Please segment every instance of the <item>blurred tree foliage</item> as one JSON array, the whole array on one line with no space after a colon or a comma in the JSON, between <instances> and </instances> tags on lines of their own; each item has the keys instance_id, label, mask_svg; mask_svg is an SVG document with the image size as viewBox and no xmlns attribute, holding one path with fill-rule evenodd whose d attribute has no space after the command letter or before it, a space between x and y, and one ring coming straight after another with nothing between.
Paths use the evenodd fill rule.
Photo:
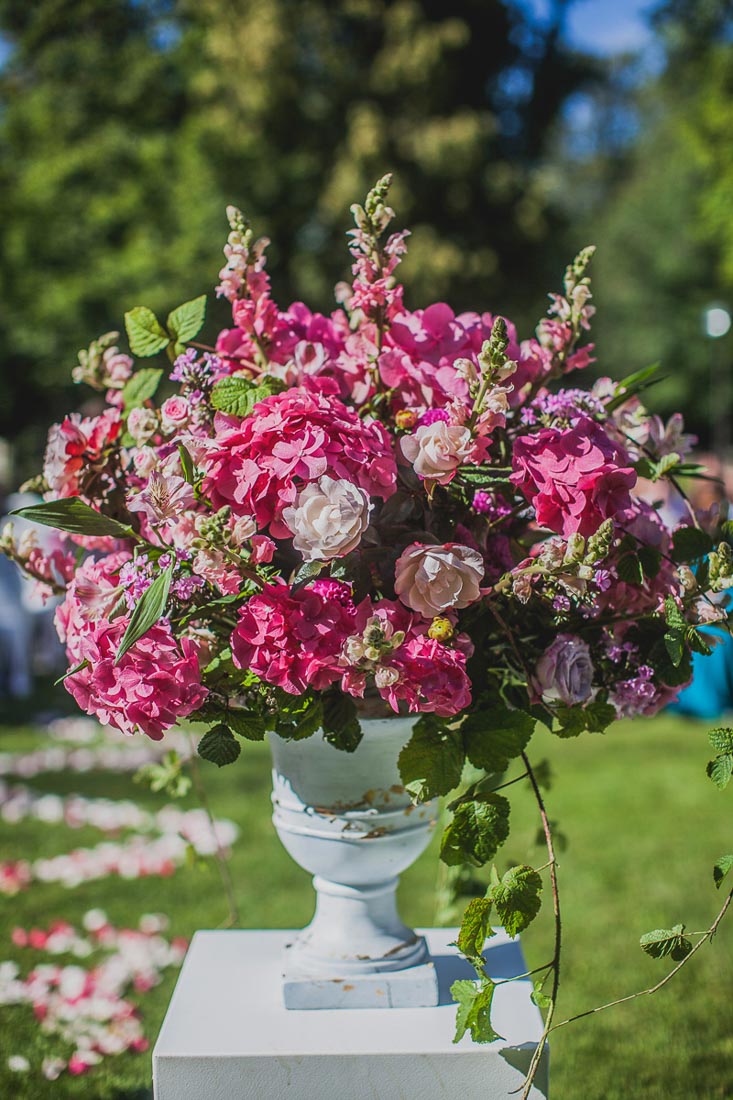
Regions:
<instances>
[{"instance_id":1,"label":"blurred tree foliage","mask_svg":"<svg viewBox=\"0 0 733 1100\"><path fill-rule=\"evenodd\" d=\"M404 272L413 305L448 294L456 305L511 310L529 322L542 307L546 287L557 282L562 261L554 236L560 221L550 202L544 144L568 97L593 74L588 62L564 49L560 32L564 1L556 0L555 18L542 28L506 0L273 0L0 0L0 35L9 52L0 70L1 350L0 433L19 436L37 464L42 425L70 405L70 394L62 390L80 344L119 324L123 311L141 300L162 311L214 282L226 229L223 206L238 203L272 239L276 292L329 307L333 282L347 271L348 205L387 169L395 172L394 200L402 223L415 230Z\"/></svg>"},{"instance_id":2,"label":"blurred tree foliage","mask_svg":"<svg viewBox=\"0 0 733 1100\"><path fill-rule=\"evenodd\" d=\"M721 403L729 399L729 381L733 360L730 336L715 343L704 335L704 309L719 300L733 309L733 61L730 0L671 0L656 11L655 22L665 59L663 71L631 86L617 82L615 98L606 85L596 102L592 125L601 138L584 164L573 160L575 182L567 197L575 209L571 246L591 240L599 246L593 266L598 314L593 327L598 353L596 372L616 376L660 360L667 378L648 398L655 410L666 413L682 408L689 426L706 446L712 439L711 423L731 414ZM625 132L623 147L607 138L621 115Z\"/></svg>"}]
</instances>

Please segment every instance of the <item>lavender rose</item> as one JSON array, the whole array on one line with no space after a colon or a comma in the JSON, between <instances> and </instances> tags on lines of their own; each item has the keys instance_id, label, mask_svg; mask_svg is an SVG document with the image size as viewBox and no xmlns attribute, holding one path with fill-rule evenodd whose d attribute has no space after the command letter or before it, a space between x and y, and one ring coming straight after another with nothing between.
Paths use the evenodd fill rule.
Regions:
<instances>
[{"instance_id":1,"label":"lavender rose","mask_svg":"<svg viewBox=\"0 0 733 1100\"><path fill-rule=\"evenodd\" d=\"M586 643L575 635L559 634L540 658L535 668L534 685L538 693L545 702L561 702L569 706L586 703L592 696L593 666L589 649Z\"/></svg>"}]
</instances>

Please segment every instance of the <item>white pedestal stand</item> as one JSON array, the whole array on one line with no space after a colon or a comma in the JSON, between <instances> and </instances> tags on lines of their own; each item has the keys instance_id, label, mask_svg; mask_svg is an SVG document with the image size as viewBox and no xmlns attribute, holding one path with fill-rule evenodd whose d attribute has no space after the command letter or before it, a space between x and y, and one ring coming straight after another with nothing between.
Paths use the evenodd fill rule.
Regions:
<instances>
[{"instance_id":1,"label":"white pedestal stand","mask_svg":"<svg viewBox=\"0 0 733 1100\"><path fill-rule=\"evenodd\" d=\"M473 972L448 944L457 937L457 929L422 930L436 969L440 993L438 1006L417 1008L285 1010L280 978L283 949L294 933L279 931L199 932L194 936L153 1055L154 1100L416 1100L504 1100L519 1088L542 1029L540 1013L530 1000L531 982L527 979L500 985L495 993L495 1025L505 1039L480 1046L467 1037L453 1045L455 1010L448 988L455 979L473 977ZM501 933L490 941L487 953L489 975L500 979L527 971L519 943ZM547 1096L548 1051L531 1096L535 1100ZM340 994L347 999L346 982Z\"/></svg>"}]
</instances>

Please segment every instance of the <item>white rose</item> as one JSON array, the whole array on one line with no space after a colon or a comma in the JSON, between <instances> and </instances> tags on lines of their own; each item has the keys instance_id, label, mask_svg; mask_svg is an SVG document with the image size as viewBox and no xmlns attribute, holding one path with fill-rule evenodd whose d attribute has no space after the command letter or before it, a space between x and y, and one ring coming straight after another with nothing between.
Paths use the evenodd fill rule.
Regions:
<instances>
[{"instance_id":1,"label":"white rose","mask_svg":"<svg viewBox=\"0 0 733 1100\"><path fill-rule=\"evenodd\" d=\"M421 478L447 484L453 477L458 466L470 457L474 445L472 435L469 429L460 425L447 423L441 420L418 428L414 434L402 438L400 444L403 454L413 466L416 473Z\"/></svg>"},{"instance_id":2,"label":"white rose","mask_svg":"<svg viewBox=\"0 0 733 1100\"><path fill-rule=\"evenodd\" d=\"M302 554L305 561L328 560L346 555L357 546L369 521L370 504L368 493L346 480L337 480L325 475L315 483L308 485L300 492L294 505L283 509L283 519L294 535L293 546Z\"/></svg>"},{"instance_id":3,"label":"white rose","mask_svg":"<svg viewBox=\"0 0 733 1100\"><path fill-rule=\"evenodd\" d=\"M155 411L142 407L133 408L128 417L127 427L128 431L138 445L144 444L158 429L158 419Z\"/></svg>"},{"instance_id":4,"label":"white rose","mask_svg":"<svg viewBox=\"0 0 733 1100\"><path fill-rule=\"evenodd\" d=\"M484 564L481 554L468 547L453 543L435 546L415 543L402 553L396 564L395 590L403 603L430 619L450 609L464 608L481 597L480 584L484 574Z\"/></svg>"}]
</instances>

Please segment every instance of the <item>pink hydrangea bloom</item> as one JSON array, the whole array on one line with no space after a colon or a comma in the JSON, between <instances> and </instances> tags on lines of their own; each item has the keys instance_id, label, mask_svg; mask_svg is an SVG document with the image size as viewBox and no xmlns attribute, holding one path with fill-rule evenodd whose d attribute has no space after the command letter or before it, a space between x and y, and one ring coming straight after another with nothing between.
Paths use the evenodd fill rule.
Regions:
<instances>
[{"instance_id":1,"label":"pink hydrangea bloom","mask_svg":"<svg viewBox=\"0 0 733 1100\"><path fill-rule=\"evenodd\" d=\"M610 440L600 425L586 417L581 417L573 427L566 430L544 429L535 434L521 437L515 441L511 480L534 507L539 525L566 536L578 532L584 536L592 535L605 519L616 515L631 505L630 490L636 482L636 472L630 467L628 456L622 448Z\"/></svg>"},{"instance_id":2,"label":"pink hydrangea bloom","mask_svg":"<svg viewBox=\"0 0 733 1100\"><path fill-rule=\"evenodd\" d=\"M343 670L338 661L346 637L353 631L354 609L348 587L330 580L325 586L311 585L294 592L286 585L266 585L262 592L252 597L240 611L238 623L231 637L232 658L237 667L251 670L266 682L275 684L291 694L302 694L309 687L323 689L341 677Z\"/></svg>"},{"instance_id":3,"label":"pink hydrangea bloom","mask_svg":"<svg viewBox=\"0 0 733 1100\"><path fill-rule=\"evenodd\" d=\"M128 650L116 667L115 656L128 622L125 618L115 620L110 624L103 622L91 623L79 636L78 657L89 662L88 666L64 681L67 688L85 713L96 715L103 725L110 725L129 735L140 730L153 740L159 740L165 731L196 710L209 694L201 682L196 645L186 636L178 644L165 620L156 624Z\"/></svg>"},{"instance_id":4,"label":"pink hydrangea bloom","mask_svg":"<svg viewBox=\"0 0 733 1100\"><path fill-rule=\"evenodd\" d=\"M80 479L103 460L103 452L116 441L120 433L122 425L119 409L106 409L99 417L85 418L75 413L50 428L44 460L44 474L54 498L75 496L80 494Z\"/></svg>"},{"instance_id":5,"label":"pink hydrangea bloom","mask_svg":"<svg viewBox=\"0 0 733 1100\"><path fill-rule=\"evenodd\" d=\"M424 635L418 635L408 639L394 653L390 665L399 675L399 679L394 683L378 690L395 711L399 711L399 702L404 701L411 713L433 713L445 717L456 714L471 704L471 684L466 671L466 654L457 648L450 648Z\"/></svg>"},{"instance_id":6,"label":"pink hydrangea bloom","mask_svg":"<svg viewBox=\"0 0 733 1100\"><path fill-rule=\"evenodd\" d=\"M274 537L286 538L291 534L281 518L283 509L294 502L300 488L328 473L332 477L351 481L371 495L386 499L394 492L396 477L396 465L389 436L380 423L364 421L338 399L294 388L267 398L257 405L254 414L235 424L231 418L225 418L212 447L201 461L205 471L203 490L216 509L229 504L235 515L254 515L260 528L269 525Z\"/></svg>"}]
</instances>

